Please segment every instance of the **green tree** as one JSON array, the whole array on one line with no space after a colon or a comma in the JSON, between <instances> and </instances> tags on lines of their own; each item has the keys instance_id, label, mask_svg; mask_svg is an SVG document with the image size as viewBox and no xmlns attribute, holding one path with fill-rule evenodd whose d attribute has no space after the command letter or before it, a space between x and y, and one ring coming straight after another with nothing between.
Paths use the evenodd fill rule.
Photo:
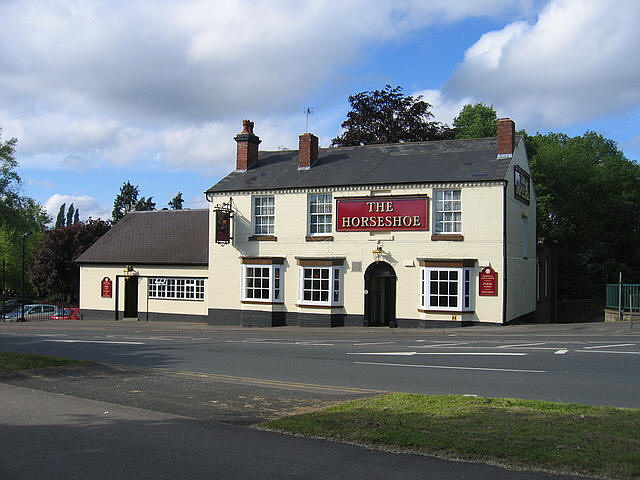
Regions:
<instances>
[{"instance_id":1,"label":"green tree","mask_svg":"<svg viewBox=\"0 0 640 480\"><path fill-rule=\"evenodd\" d=\"M79 209L77 208L76 207L74 215L73 224L75 224L79 223Z\"/></svg>"},{"instance_id":2,"label":"green tree","mask_svg":"<svg viewBox=\"0 0 640 480\"><path fill-rule=\"evenodd\" d=\"M66 225L65 218L66 203L62 203L58 212L56 220L55 227L56 228L64 227Z\"/></svg>"},{"instance_id":3,"label":"green tree","mask_svg":"<svg viewBox=\"0 0 640 480\"><path fill-rule=\"evenodd\" d=\"M616 282L620 270L629 281L640 282L640 175L640 165L627 159L614 141L588 130L583 136L570 137L561 133L538 134L526 137L537 200L537 235L558 241L558 262L559 292L561 297L573 299L603 297L605 283Z\"/></svg>"},{"instance_id":4,"label":"green tree","mask_svg":"<svg viewBox=\"0 0 640 480\"><path fill-rule=\"evenodd\" d=\"M0 136L0 255L5 263L5 290L2 294L19 294L21 290L22 242L24 233L30 232L34 233L25 239L25 264L29 266L31 259L31 251L38 242L46 225L50 220L41 205L34 200L21 194L21 180L16 171L18 163L15 159L15 149L18 141L14 138L3 142ZM30 283L26 287L30 289ZM32 293L28 289L27 294Z\"/></svg>"},{"instance_id":5,"label":"green tree","mask_svg":"<svg viewBox=\"0 0 640 480\"><path fill-rule=\"evenodd\" d=\"M497 114L493 106L488 106L483 103L477 103L474 105L468 104L464 106L458 115L453 121L453 126L455 130L455 138L474 138L493 137L497 135Z\"/></svg>"},{"instance_id":6,"label":"green tree","mask_svg":"<svg viewBox=\"0 0 640 480\"><path fill-rule=\"evenodd\" d=\"M348 97L351 109L347 114L347 118L340 126L345 130L342 134L332 140L332 146L348 146L372 144L425 141L452 138L453 132L448 126L436 121L431 121L433 115L430 111L431 105L423 100L421 95L416 97L403 95L401 86L393 87L387 84L383 90L365 91Z\"/></svg>"},{"instance_id":7,"label":"green tree","mask_svg":"<svg viewBox=\"0 0 640 480\"><path fill-rule=\"evenodd\" d=\"M173 210L179 210L183 209L183 205L184 201L183 202L182 192L178 192L178 193L172 200L168 202L169 207Z\"/></svg>"},{"instance_id":8,"label":"green tree","mask_svg":"<svg viewBox=\"0 0 640 480\"><path fill-rule=\"evenodd\" d=\"M78 303L79 266L74 263L75 259L111 228L107 222L100 220L91 220L59 228L46 231L33 255L33 264L29 270L29 276L40 297L55 295L62 295L67 303Z\"/></svg>"},{"instance_id":9,"label":"green tree","mask_svg":"<svg viewBox=\"0 0 640 480\"><path fill-rule=\"evenodd\" d=\"M73 224L74 208L74 207L73 203L71 203L67 212L66 219L66 226L68 226Z\"/></svg>"},{"instance_id":10,"label":"green tree","mask_svg":"<svg viewBox=\"0 0 640 480\"><path fill-rule=\"evenodd\" d=\"M131 211L146 211L155 210L155 203L152 201L153 197L138 199L139 191L139 187L133 185L128 181L124 183L114 201L114 207L112 213L112 224L114 224Z\"/></svg>"}]
</instances>

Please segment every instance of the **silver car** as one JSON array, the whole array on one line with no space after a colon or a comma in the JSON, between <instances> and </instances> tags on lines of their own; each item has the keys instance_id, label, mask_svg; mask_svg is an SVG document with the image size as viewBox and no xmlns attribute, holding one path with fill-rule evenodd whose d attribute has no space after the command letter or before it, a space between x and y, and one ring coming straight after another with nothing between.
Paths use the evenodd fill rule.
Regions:
<instances>
[{"instance_id":1,"label":"silver car","mask_svg":"<svg viewBox=\"0 0 640 480\"><path fill-rule=\"evenodd\" d=\"M30 304L19 307L8 314L4 314L4 322L23 322L28 321L49 320L50 316L58 313L58 307L47 304Z\"/></svg>"}]
</instances>

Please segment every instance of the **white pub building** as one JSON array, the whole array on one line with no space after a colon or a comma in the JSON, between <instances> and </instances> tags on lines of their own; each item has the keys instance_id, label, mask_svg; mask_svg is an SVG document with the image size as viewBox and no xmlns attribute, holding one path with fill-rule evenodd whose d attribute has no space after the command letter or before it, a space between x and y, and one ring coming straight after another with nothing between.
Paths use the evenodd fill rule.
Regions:
<instances>
[{"instance_id":1,"label":"white pub building","mask_svg":"<svg viewBox=\"0 0 640 480\"><path fill-rule=\"evenodd\" d=\"M272 326L363 326L420 327L507 323L534 318L536 306L536 203L523 139L515 135L515 124L509 119L498 120L498 137L319 149L317 136L307 133L300 136L299 150L259 151L253 123L244 120L242 132L236 135L237 151L235 170L205 192L210 210L140 212L128 215L78 259L81 267L80 307L83 318L196 321L213 325Z\"/></svg>"}]
</instances>

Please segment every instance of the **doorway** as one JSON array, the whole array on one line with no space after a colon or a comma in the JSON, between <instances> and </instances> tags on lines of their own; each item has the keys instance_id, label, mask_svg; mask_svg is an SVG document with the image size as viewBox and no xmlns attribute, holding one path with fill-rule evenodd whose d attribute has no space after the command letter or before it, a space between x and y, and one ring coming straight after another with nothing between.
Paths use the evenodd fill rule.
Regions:
<instances>
[{"instance_id":1,"label":"doorway","mask_svg":"<svg viewBox=\"0 0 640 480\"><path fill-rule=\"evenodd\" d=\"M365 326L383 326L396 327L396 285L397 277L392 266L385 262L378 262L370 264L364 275L365 283Z\"/></svg>"},{"instance_id":2,"label":"doorway","mask_svg":"<svg viewBox=\"0 0 640 480\"><path fill-rule=\"evenodd\" d=\"M125 279L124 318L134 318L138 316L138 276L133 276L131 277L126 277Z\"/></svg>"}]
</instances>

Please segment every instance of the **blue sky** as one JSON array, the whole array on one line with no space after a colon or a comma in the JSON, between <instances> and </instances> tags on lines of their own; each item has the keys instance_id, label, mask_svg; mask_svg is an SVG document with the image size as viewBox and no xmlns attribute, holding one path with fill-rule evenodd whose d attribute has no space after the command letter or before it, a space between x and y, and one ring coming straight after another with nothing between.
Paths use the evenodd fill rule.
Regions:
<instances>
[{"instance_id":1,"label":"blue sky","mask_svg":"<svg viewBox=\"0 0 640 480\"><path fill-rule=\"evenodd\" d=\"M283 1L133 0L5 0L0 3L0 125L3 139L18 137L17 157L24 193L42 203L54 218L62 202L79 207L82 218L110 218L113 200L126 180L140 187L140 196L152 197L160 209L180 190L189 209L207 207L203 192L235 167L235 134L241 130L241 119L252 119L263 149L297 148L297 136L305 130L304 106L313 107L309 130L319 136L321 146L327 146L339 132L349 106L346 97L361 91L399 85L410 95L422 94L432 105L436 119L449 124L465 103L492 103L500 116L509 117L530 133L556 131L578 136L591 129L615 140L630 160L640 159L640 62L635 61L640 40L640 1L532 0Z\"/></svg>"}]
</instances>

